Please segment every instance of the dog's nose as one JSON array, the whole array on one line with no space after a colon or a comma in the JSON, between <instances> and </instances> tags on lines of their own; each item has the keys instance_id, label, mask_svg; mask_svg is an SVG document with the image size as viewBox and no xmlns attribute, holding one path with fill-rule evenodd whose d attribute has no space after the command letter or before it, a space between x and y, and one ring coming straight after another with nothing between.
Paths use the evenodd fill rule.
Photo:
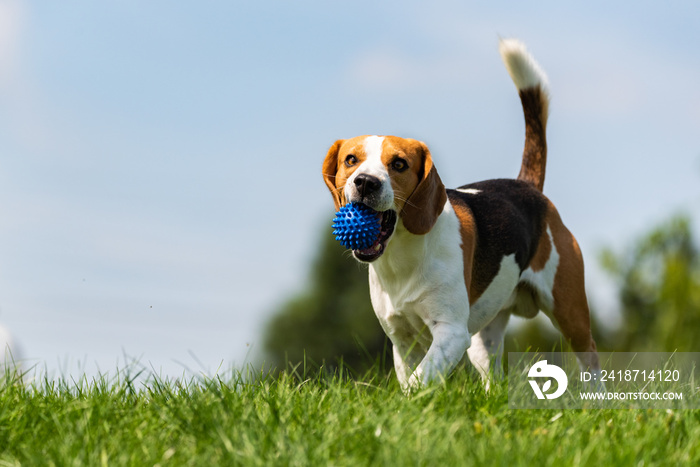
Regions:
<instances>
[{"instance_id":1,"label":"dog's nose","mask_svg":"<svg viewBox=\"0 0 700 467\"><path fill-rule=\"evenodd\" d=\"M363 197L372 194L379 190L381 184L380 180L376 177L366 174L360 174L355 178L354 183L359 193Z\"/></svg>"}]
</instances>

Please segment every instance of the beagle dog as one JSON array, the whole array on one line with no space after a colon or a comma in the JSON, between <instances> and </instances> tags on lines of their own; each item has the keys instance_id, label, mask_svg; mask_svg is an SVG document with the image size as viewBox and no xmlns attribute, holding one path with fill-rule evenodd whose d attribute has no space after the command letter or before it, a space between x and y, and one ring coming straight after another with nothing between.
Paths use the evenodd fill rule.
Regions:
<instances>
[{"instance_id":1,"label":"beagle dog","mask_svg":"<svg viewBox=\"0 0 700 467\"><path fill-rule=\"evenodd\" d=\"M504 333L510 314L532 318L542 309L570 343L582 367L598 372L599 363L590 329L589 309L585 292L582 255L575 239L565 226L552 202L542 194L546 162L546 126L549 100L545 75L521 42L502 39L498 49L519 93L524 113L526 133L521 169L517 179L500 179L477 182L454 189L445 189L426 145L419 141L391 136L362 136L334 142L323 163L323 176L337 209L349 202L362 203L381 214L381 232L373 246L352 252L356 259L369 265L371 302L382 327L392 342L396 375L405 392L448 375L466 354L487 383L490 370L500 376Z\"/></svg>"}]
</instances>

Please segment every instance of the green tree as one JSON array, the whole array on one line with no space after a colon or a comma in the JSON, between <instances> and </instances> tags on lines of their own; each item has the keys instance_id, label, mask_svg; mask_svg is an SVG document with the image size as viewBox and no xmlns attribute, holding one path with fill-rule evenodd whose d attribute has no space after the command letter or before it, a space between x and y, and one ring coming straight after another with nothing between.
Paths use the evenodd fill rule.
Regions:
<instances>
[{"instance_id":1,"label":"green tree","mask_svg":"<svg viewBox=\"0 0 700 467\"><path fill-rule=\"evenodd\" d=\"M267 325L264 343L267 363L278 369L304 362L331 367L337 366L341 359L346 366L360 373L374 364L379 357L390 359L390 347L372 309L370 301L367 267L359 263L336 241L328 229L323 231L318 254L314 261L304 290L284 304Z\"/></svg>"},{"instance_id":2,"label":"green tree","mask_svg":"<svg viewBox=\"0 0 700 467\"><path fill-rule=\"evenodd\" d=\"M617 253L609 249L602 251L601 263L618 284L623 325L616 331L614 351L696 351L700 349L697 337L700 329L700 257L692 234L690 218L681 215L673 218L646 234L624 251Z\"/></svg>"}]
</instances>

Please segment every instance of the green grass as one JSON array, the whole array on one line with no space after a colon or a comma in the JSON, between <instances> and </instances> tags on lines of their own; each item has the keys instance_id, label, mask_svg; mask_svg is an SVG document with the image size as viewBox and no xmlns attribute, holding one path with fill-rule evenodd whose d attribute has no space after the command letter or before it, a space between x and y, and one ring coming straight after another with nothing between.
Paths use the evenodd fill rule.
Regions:
<instances>
[{"instance_id":1,"label":"green grass","mask_svg":"<svg viewBox=\"0 0 700 467\"><path fill-rule=\"evenodd\" d=\"M668 465L697 464L700 459L700 413L696 411L636 410L508 410L506 383L497 385L486 395L477 381L462 372L407 399L401 392L393 376L385 377L377 371L356 379L326 373L309 379L291 373L276 379L270 377L246 378L235 372L225 378L193 379L186 383L150 377L141 383L123 372L116 377L73 382L41 380L27 384L8 374L0 385L0 466L15 465L353 465L536 465L540 466L601 465Z\"/></svg>"}]
</instances>

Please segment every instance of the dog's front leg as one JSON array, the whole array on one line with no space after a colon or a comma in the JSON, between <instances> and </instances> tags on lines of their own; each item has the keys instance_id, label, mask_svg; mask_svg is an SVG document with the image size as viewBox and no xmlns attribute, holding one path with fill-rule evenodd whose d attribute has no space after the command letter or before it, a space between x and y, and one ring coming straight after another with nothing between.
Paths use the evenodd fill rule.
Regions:
<instances>
[{"instance_id":1,"label":"dog's front leg","mask_svg":"<svg viewBox=\"0 0 700 467\"><path fill-rule=\"evenodd\" d=\"M427 353L409 379L409 389L414 389L448 375L462 359L471 341L470 336L464 323L436 322L430 328L433 340Z\"/></svg>"},{"instance_id":2,"label":"dog's front leg","mask_svg":"<svg viewBox=\"0 0 700 467\"><path fill-rule=\"evenodd\" d=\"M410 392L410 379L413 373L413 368L419 364L420 360L416 361L417 354L420 354L419 350L413 347L410 343L406 345L402 342L396 340L392 340L393 346L393 357L395 370L397 378L401 387L404 392Z\"/></svg>"}]
</instances>

